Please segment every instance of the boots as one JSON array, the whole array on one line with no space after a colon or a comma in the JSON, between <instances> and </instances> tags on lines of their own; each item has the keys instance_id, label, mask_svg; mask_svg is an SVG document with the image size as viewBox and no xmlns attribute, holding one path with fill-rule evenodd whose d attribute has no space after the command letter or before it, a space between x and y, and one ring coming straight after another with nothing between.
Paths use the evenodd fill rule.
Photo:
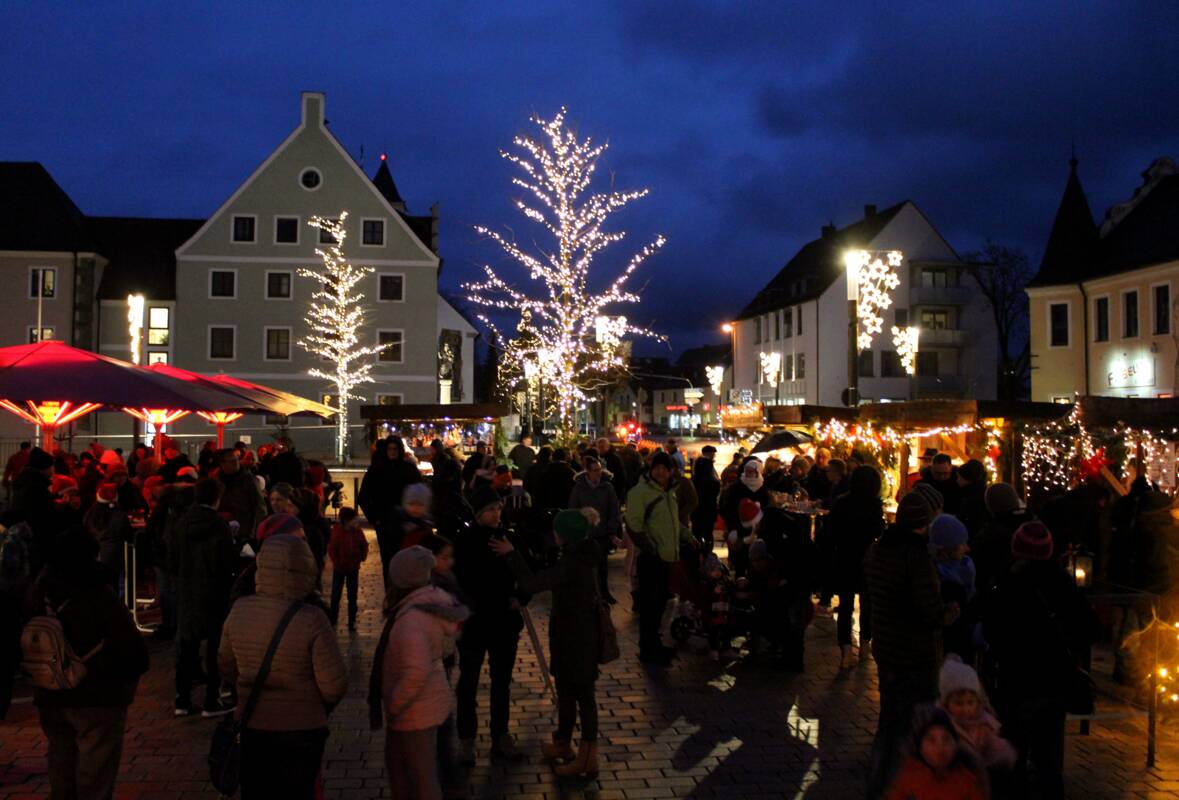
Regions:
<instances>
[{"instance_id":1,"label":"boots","mask_svg":"<svg viewBox=\"0 0 1179 800\"><path fill-rule=\"evenodd\" d=\"M596 741L587 742L583 740L580 744L575 760L568 764L554 767L554 773L559 778L578 778L591 780L597 778L599 772L598 757L598 746Z\"/></svg>"},{"instance_id":2,"label":"boots","mask_svg":"<svg viewBox=\"0 0 1179 800\"><path fill-rule=\"evenodd\" d=\"M561 738L558 734L554 733L552 737L552 743L542 743L542 755L544 760L561 764L566 764L575 760L575 754L571 746L571 738Z\"/></svg>"}]
</instances>

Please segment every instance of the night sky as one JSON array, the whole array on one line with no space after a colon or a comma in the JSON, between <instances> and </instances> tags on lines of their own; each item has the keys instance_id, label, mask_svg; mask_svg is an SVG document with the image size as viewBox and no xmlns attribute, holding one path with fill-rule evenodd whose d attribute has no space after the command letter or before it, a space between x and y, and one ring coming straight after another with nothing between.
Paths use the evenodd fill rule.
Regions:
<instances>
[{"instance_id":1,"label":"night sky","mask_svg":"<svg viewBox=\"0 0 1179 800\"><path fill-rule=\"evenodd\" d=\"M0 160L41 160L87 214L207 217L297 124L299 90L325 90L331 129L371 175L384 151L412 213L441 202L444 289L453 291L483 263L503 263L495 247L472 232L473 224L512 228L523 241L534 235L512 205L511 166L497 155L535 112L546 116L565 104L581 132L612 144L600 171L622 188L649 186L652 194L619 217L633 248L662 232L670 243L635 279L646 288L642 306L627 313L669 335L673 350L720 339L718 324L737 312L798 248L829 221L841 226L860 217L863 205L913 199L961 254L993 239L1025 249L1037 264L1065 181L1073 142L1095 215L1131 194L1151 159L1179 152L1179 3L814 3L588 2L573 4L427 3L314 4L297 2L205 4L201 13L173 10L180 3L6 3L0 11ZM620 261L632 252L625 242L614 251Z\"/></svg>"}]
</instances>

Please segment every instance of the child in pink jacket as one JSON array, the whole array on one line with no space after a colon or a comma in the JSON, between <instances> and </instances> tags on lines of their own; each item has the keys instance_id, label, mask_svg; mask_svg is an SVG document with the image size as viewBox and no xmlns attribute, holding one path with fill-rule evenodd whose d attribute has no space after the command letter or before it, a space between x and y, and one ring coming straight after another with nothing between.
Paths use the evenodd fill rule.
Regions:
<instances>
[{"instance_id":1,"label":"child in pink jacket","mask_svg":"<svg viewBox=\"0 0 1179 800\"><path fill-rule=\"evenodd\" d=\"M940 705L949 715L956 731L966 744L972 748L987 769L1009 770L1014 766L1017 756L1014 746L1000 735L1001 723L993 714L975 670L960 660L957 655L951 654L946 657L939 677Z\"/></svg>"}]
</instances>

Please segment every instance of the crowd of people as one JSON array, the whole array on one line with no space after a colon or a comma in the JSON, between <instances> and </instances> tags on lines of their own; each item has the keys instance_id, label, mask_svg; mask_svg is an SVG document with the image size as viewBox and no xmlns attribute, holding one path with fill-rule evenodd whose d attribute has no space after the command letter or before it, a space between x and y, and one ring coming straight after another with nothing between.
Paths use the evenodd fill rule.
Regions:
<instances>
[{"instance_id":1,"label":"crowd of people","mask_svg":"<svg viewBox=\"0 0 1179 800\"><path fill-rule=\"evenodd\" d=\"M103 796L114 783L127 706L147 665L147 650L119 596L123 545L130 541L155 574L162 622L154 637L175 640L176 716L196 715L191 691L203 685L202 717L249 710L242 741L242 796L315 797L332 708L347 692L348 674L335 636L346 592L348 629L356 629L359 568L369 555L362 520L374 527L385 591L384 620L368 691L373 727L385 729L388 777L394 798L465 797L458 766L478 763L478 732L486 724L492 760L524 758L511 732L511 684L532 595L550 590L549 658L559 713L557 728L542 750L559 777L594 777L598 772L596 683L603 658L600 611L617 602L605 578L608 554L624 548L643 664L657 670L678 656L676 629L699 633L711 657L760 659L788 673L804 672L806 632L818 609L834 607L841 670L874 658L879 676L880 716L869 775L869 797L906 798L979 797L1062 796L1064 719L1097 631L1096 619L1059 557L1077 543L1095 549L1099 571L1131 581L1165 581L1153 559L1151 525L1165 498L1142 479L1120 500L1083 485L1030 514L1010 484L990 483L984 465L930 452L887 516L880 470L866 457L833 458L824 448L785 461L738 452L722 467L710 445L690 459L673 440L660 447L584 441L571 448L533 447L529 437L498 458L483 442L466 459L439 440L424 449L430 479L397 435L377 442L357 498L359 509L341 508L333 525L323 516L330 474L282 442L255 455L244 446L203 452L194 465L173 446L158 457L142 444L127 458L96 445L78 457L28 447L7 471L0 581L6 676L20 662L20 625L35 614L55 614L77 654L103 643L78 687L36 690L36 702L50 748L50 781L79 796ZM477 700L484 662L491 678L488 719L480 723ZM331 564L330 601L321 600L325 563Z\"/></svg>"}]
</instances>

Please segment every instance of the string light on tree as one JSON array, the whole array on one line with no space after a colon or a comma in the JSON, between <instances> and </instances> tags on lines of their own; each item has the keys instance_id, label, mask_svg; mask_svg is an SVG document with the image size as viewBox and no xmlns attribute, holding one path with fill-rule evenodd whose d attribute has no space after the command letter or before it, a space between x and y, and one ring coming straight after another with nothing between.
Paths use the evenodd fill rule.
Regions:
<instances>
[{"instance_id":1,"label":"string light on tree","mask_svg":"<svg viewBox=\"0 0 1179 800\"><path fill-rule=\"evenodd\" d=\"M539 377L555 395L562 437L576 434L576 408L588 399L587 393L607 382L609 376L627 368L621 343L626 335L664 338L605 312L616 304L639 302L639 295L627 288L627 281L645 260L661 249L665 241L661 235L635 253L604 291L596 291L590 272L595 258L609 246L625 239L625 232L602 229L611 215L648 193L644 190L622 192L588 193L599 159L608 146L580 138L565 125L566 110L562 108L552 120L531 117L540 135L515 137L516 152L500 152L522 171L511 182L526 194L514 202L522 214L545 229L553 244L535 255L499 233L478 225L476 231L490 238L540 286L535 295L517 289L487 265L484 279L464 285L468 301L495 312L512 312L522 315L515 339L506 337L485 313L478 318L491 330L494 344L500 351L500 382L509 391L524 379L525 365L532 360Z\"/></svg>"},{"instance_id":2,"label":"string light on tree","mask_svg":"<svg viewBox=\"0 0 1179 800\"><path fill-rule=\"evenodd\" d=\"M864 250L855 250L847 253L844 259L850 286L849 293L857 299L857 311L858 327L857 346L859 351L869 349L875 335L883 332L882 312L892 305L891 293L900 285L900 279L896 271L901 265L904 256L898 251L888 251L883 259L877 254Z\"/></svg>"},{"instance_id":3,"label":"string light on tree","mask_svg":"<svg viewBox=\"0 0 1179 800\"><path fill-rule=\"evenodd\" d=\"M342 249L346 234L344 224L349 212L343 210L337 220L314 216L307 224L327 233L330 243L326 248L317 248L315 252L323 261L320 269L300 268L297 274L315 281L316 288L304 319L311 332L298 340L299 346L309 353L333 364L334 370L326 371L317 367L307 370L310 375L333 383L338 408L336 454L340 464L346 463L348 452L348 407L351 400L365 399L354 393L355 387L372 381L371 373L375 357L390 345L386 344L361 344L360 333L364 329L368 311L363 303L364 295L356 290L357 284L374 272L373 268L353 266L344 255Z\"/></svg>"}]
</instances>

